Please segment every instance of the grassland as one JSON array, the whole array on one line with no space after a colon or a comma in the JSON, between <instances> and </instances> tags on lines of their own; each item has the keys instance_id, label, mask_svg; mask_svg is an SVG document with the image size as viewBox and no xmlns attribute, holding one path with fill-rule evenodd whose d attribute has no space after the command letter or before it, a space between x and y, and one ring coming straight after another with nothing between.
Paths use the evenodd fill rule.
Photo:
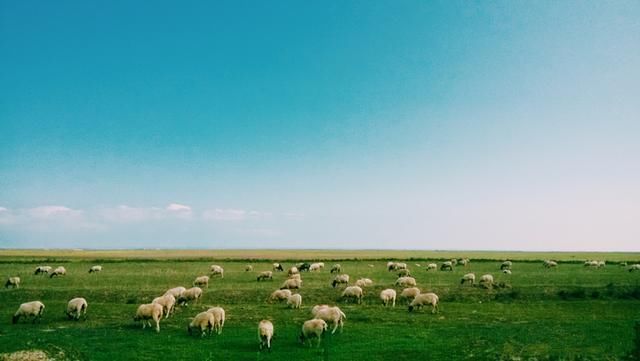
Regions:
<instances>
[{"instance_id":1,"label":"grassland","mask_svg":"<svg viewBox=\"0 0 640 361\"><path fill-rule=\"evenodd\" d=\"M374 251L130 251L4 251L0 252L0 276L20 275L22 288L0 292L0 353L28 349L62 351L69 359L92 360L404 360L492 360L513 358L614 360L623 359L634 347L634 322L640 319L640 272L631 273L621 266L610 264L603 269L585 269L578 261L588 258L635 261L640 258L637 253L595 254ZM363 304L356 305L339 300L340 290L330 288L330 271L303 274L303 309L289 310L284 305L265 302L269 294L279 286L285 275L277 274L272 282L255 282L255 272L272 268L269 259L332 259L339 258L343 268L352 278L369 277L376 283L367 290ZM196 276L206 274L214 261L225 268L225 279L213 279L201 302L179 309L176 315L161 323L160 335L132 321L137 306L177 285L189 286ZM441 313L433 315L427 311L409 313L401 301L395 308L383 309L378 299L379 291L392 286L397 276L385 269L386 258L411 259L410 267L421 289L434 291L441 296ZM344 332L326 338L318 349L302 346L295 340L303 321L310 318L310 307L320 303L338 303L347 315ZM203 338L190 337L185 330L190 318L213 304L227 309L227 321L222 335ZM20 303L36 299L43 301L47 307L41 324L22 323L11 325L10 319ZM512 288L488 290L459 286L459 277L468 272L491 274ZM272 353L258 352L256 330L258 320L269 317L275 324L276 336ZM458 267L452 272L425 272L425 261L464 255L473 259L467 268ZM90 304L86 321L68 321L63 313L67 300L79 296L85 297ZM43 262L53 266L63 264L69 273L66 277L52 278L32 275L34 267ZM513 275L499 274L499 259L515 259ZM557 269L544 269L537 260L545 258L564 260ZM97 262L103 263L104 271L98 274L88 274L89 267ZM246 260L254 266L254 272L244 272Z\"/></svg>"}]
</instances>

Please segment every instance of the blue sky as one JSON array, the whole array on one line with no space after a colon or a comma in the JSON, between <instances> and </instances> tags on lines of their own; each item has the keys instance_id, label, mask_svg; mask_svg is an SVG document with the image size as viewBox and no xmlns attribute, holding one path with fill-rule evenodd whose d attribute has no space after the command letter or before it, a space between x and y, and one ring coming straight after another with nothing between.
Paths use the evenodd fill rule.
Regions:
<instances>
[{"instance_id":1,"label":"blue sky","mask_svg":"<svg viewBox=\"0 0 640 361\"><path fill-rule=\"evenodd\" d=\"M377 1L318 3L201 2L138 4L123 1L103 2L5 2L0 7L0 193L0 247L69 247L116 248L137 247L500 249L531 250L638 250L640 217L640 4L636 1L594 2L473 2Z\"/></svg>"}]
</instances>

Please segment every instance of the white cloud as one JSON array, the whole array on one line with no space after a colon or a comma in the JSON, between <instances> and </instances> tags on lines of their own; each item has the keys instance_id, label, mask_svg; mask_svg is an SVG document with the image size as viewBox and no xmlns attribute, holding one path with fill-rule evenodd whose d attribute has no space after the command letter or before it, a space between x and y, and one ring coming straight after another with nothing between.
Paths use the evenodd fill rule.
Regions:
<instances>
[{"instance_id":1,"label":"white cloud","mask_svg":"<svg viewBox=\"0 0 640 361\"><path fill-rule=\"evenodd\" d=\"M202 218L206 220L225 221L241 221L247 219L248 213L247 211L239 209L221 209L217 208L212 210L205 210L202 215Z\"/></svg>"},{"instance_id":2,"label":"white cloud","mask_svg":"<svg viewBox=\"0 0 640 361\"><path fill-rule=\"evenodd\" d=\"M174 203L170 203L166 208L167 211L178 212L191 212L192 210L190 206Z\"/></svg>"},{"instance_id":3,"label":"white cloud","mask_svg":"<svg viewBox=\"0 0 640 361\"><path fill-rule=\"evenodd\" d=\"M157 207L132 207L125 205L120 205L114 208L106 208L101 211L101 216L104 220L112 222L138 222L161 219L164 217L164 210Z\"/></svg>"},{"instance_id":4,"label":"white cloud","mask_svg":"<svg viewBox=\"0 0 640 361\"><path fill-rule=\"evenodd\" d=\"M33 208L27 209L26 212L27 215L33 218L41 219L45 219L62 218L60 217L69 218L80 217L84 212L81 210L75 210L64 206L50 205L45 206L41 206Z\"/></svg>"},{"instance_id":5,"label":"white cloud","mask_svg":"<svg viewBox=\"0 0 640 361\"><path fill-rule=\"evenodd\" d=\"M0 207L0 224L10 224L15 223L16 219L12 211L11 212L8 208L2 207Z\"/></svg>"}]
</instances>

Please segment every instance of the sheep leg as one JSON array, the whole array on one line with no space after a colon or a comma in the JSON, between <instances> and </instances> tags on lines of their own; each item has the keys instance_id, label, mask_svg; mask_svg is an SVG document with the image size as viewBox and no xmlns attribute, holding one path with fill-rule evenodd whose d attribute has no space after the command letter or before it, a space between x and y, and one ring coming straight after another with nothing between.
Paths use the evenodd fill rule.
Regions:
<instances>
[{"instance_id":1,"label":"sheep leg","mask_svg":"<svg viewBox=\"0 0 640 361\"><path fill-rule=\"evenodd\" d=\"M156 324L156 332L158 332L159 334L160 330L159 323L159 319L154 321L157 323Z\"/></svg>"}]
</instances>

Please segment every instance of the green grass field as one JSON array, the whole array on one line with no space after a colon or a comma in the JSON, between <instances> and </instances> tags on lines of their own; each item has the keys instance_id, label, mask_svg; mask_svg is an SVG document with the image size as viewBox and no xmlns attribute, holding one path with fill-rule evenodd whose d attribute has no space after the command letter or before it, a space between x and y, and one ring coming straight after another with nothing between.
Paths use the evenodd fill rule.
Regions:
<instances>
[{"instance_id":1,"label":"green grass field","mask_svg":"<svg viewBox=\"0 0 640 361\"><path fill-rule=\"evenodd\" d=\"M634 350L634 324L640 317L640 272L630 272L613 261L639 261L638 253L605 253L601 254L539 253L383 251L154 251L22 251L2 250L0 254L0 275L22 277L20 289L1 289L0 297L0 353L37 349L64 353L68 359L93 360L376 360L453 360L513 359L620 360ZM176 315L162 321L159 334L132 321L137 305L149 302L169 288L181 285L188 288L196 276L208 274L209 266L215 263L225 267L225 279L213 278L200 303L178 308ZM397 275L386 270L386 258L410 259L409 266L422 291L435 291L440 297L440 312L432 315L427 309L410 314L402 300L393 308L383 308L377 296L382 289L392 287ZM256 272L271 269L271 262L266 259L323 259L328 267L317 273L303 273L303 307L299 310L287 309L284 304L270 304L265 301L287 276L278 272L272 281L256 282ZM300 345L296 340L302 323L311 318L310 307L320 303L338 304L347 315L344 332L326 336L319 348ZM361 277L371 278L375 284L367 290L362 305L347 303L339 299L341 290L331 288L330 259L342 259L343 273L350 274L352 282ZM228 313L223 334L202 338L188 335L186 331L189 318L213 305L223 306ZM47 306L41 323L22 322L12 326L11 317L21 302L40 300ZM477 277L488 272L512 288L488 290L459 285L460 276L473 271ZM257 325L262 318L271 319L276 327L272 353L258 352ZM425 271L426 261L461 256L471 257L470 266L455 268L453 272ZM70 322L63 313L67 301L74 297L85 297L89 302L88 319ZM38 264L64 265L69 273L66 277L52 278L32 275ZM610 263L603 269L587 269L578 262L587 258L606 259ZM499 273L501 259L515 259L512 276ZM557 269L545 269L538 260L544 258L563 260ZM103 273L88 274L89 267L98 263L103 264ZM246 263L253 264L254 272L244 272Z\"/></svg>"}]
</instances>

